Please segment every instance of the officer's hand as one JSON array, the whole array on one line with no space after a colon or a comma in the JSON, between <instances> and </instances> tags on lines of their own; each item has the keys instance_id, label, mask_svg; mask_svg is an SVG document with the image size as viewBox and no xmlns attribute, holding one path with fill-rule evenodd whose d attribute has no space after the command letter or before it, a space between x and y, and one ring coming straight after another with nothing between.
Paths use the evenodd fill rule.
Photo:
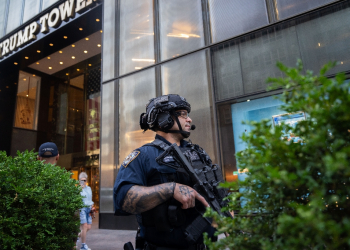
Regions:
<instances>
[{"instance_id":1,"label":"officer's hand","mask_svg":"<svg viewBox=\"0 0 350 250\"><path fill-rule=\"evenodd\" d=\"M182 209L187 209L195 206L195 199L200 200L198 201L202 202L205 207L209 207L209 205L204 198L204 197L199 194L192 188L188 186L182 184L176 183L175 190L174 188L174 193L173 197L182 204Z\"/></svg>"}]
</instances>

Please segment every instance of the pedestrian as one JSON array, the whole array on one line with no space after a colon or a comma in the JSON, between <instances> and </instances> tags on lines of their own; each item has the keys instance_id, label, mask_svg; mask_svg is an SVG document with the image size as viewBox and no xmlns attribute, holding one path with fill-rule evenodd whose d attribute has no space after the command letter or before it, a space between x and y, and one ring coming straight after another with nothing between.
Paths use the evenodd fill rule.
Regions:
<instances>
[{"instance_id":1,"label":"pedestrian","mask_svg":"<svg viewBox=\"0 0 350 250\"><path fill-rule=\"evenodd\" d=\"M202 233L207 232L210 238L216 230L207 223L195 236L183 231L193 224L195 220L200 221L204 218L195 208L197 199L203 208L210 206L206 200L192 188L194 184L187 174L179 171L168 165L176 164L175 159L170 156L165 157L162 164L156 158L163 154L166 148L176 142L183 153L191 156L191 163L200 169L211 164L210 158L202 148L185 140L190 136L190 130L194 128L190 116L191 107L185 98L178 95L171 94L151 99L146 106L146 113L141 114L140 121L141 129L150 129L156 132L155 141L144 145L130 153L121 164L114 187L114 195L115 215L125 215L136 214L137 220L140 227L139 237L145 242L141 249L152 250L160 249L164 250L181 249L205 249Z\"/></svg>"},{"instance_id":2,"label":"pedestrian","mask_svg":"<svg viewBox=\"0 0 350 250\"><path fill-rule=\"evenodd\" d=\"M41 146L39 148L37 159L44 162L46 164L51 164L56 165L59 159L59 152L56 144L52 142L48 142L41 144ZM76 238L74 238L74 241L76 241ZM75 250L76 248L76 244L74 248Z\"/></svg>"},{"instance_id":3,"label":"pedestrian","mask_svg":"<svg viewBox=\"0 0 350 250\"><path fill-rule=\"evenodd\" d=\"M80 230L81 228L80 236L81 242L82 244L80 249L83 250L92 250L87 246L86 241L86 236L87 232L91 229L92 219L90 213L94 203L92 200L92 192L91 188L87 185L87 180L88 176L85 172L81 172L79 175L79 182L82 188L82 190L80 194L83 196L84 207L80 209L80 224L81 222Z\"/></svg>"},{"instance_id":4,"label":"pedestrian","mask_svg":"<svg viewBox=\"0 0 350 250\"><path fill-rule=\"evenodd\" d=\"M57 164L57 163L59 159L59 154L58 149L55 143L51 142L48 142L41 144L40 148L39 146L38 157L37 155L38 160L44 161L45 164L50 163L54 165Z\"/></svg>"}]
</instances>

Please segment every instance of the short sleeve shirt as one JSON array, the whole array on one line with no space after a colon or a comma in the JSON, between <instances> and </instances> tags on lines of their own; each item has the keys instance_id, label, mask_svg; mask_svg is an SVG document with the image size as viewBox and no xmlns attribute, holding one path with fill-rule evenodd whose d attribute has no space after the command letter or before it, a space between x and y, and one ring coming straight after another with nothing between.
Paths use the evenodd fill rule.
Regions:
<instances>
[{"instance_id":1,"label":"short sleeve shirt","mask_svg":"<svg viewBox=\"0 0 350 250\"><path fill-rule=\"evenodd\" d=\"M115 183L114 188L114 195L115 215L128 215L130 214L122 210L123 201L127 193L131 187L135 185L144 186L150 186L157 185L165 182L161 180L162 176L161 173L174 173L177 171L171 168L164 165L159 165L156 161L157 157L164 152L162 149L149 145L145 145L137 149L136 149L129 154L122 163L119 170ZM156 134L156 139L160 139L169 145L172 145L162 137ZM180 148L186 146L188 142L182 140Z\"/></svg>"}]
</instances>

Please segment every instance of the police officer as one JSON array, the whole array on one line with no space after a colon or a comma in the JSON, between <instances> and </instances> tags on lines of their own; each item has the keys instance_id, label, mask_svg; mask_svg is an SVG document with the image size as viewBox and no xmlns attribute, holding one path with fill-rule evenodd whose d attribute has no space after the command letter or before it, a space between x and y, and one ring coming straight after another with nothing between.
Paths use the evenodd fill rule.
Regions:
<instances>
[{"instance_id":1,"label":"police officer","mask_svg":"<svg viewBox=\"0 0 350 250\"><path fill-rule=\"evenodd\" d=\"M206 165L205 161L210 161L209 156L198 146L184 140L190 136L192 119L188 116L192 108L185 98L178 95L170 94L151 99L146 106L146 113L142 113L140 119L140 127L145 130L150 129L156 132L155 141L139 148L130 153L122 163L114 187L114 195L115 215L126 215L135 214L141 230L140 237L146 241L144 249L150 250L195 249L204 249L202 233L207 232L212 235L214 230L209 223L200 233L198 239L186 234L183 230L199 216L196 207L200 206L204 208L209 206L206 200L192 188L193 184L188 176L184 173L171 166L176 166L175 160L171 156L165 157L161 163L156 158L160 156L169 145L176 143L185 154L189 155L193 165Z\"/></svg>"}]
</instances>

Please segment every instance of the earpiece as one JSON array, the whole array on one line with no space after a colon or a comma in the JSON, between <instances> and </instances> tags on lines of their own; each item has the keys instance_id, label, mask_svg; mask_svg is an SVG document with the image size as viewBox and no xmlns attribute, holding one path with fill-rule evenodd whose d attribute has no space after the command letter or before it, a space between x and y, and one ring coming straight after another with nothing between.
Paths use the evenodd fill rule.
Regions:
<instances>
[{"instance_id":1,"label":"earpiece","mask_svg":"<svg viewBox=\"0 0 350 250\"><path fill-rule=\"evenodd\" d=\"M147 122L147 115L146 113L142 113L140 116L140 126L142 130L146 131L148 128L149 130L149 126Z\"/></svg>"},{"instance_id":2,"label":"earpiece","mask_svg":"<svg viewBox=\"0 0 350 250\"><path fill-rule=\"evenodd\" d=\"M174 125L174 121L169 112L161 112L158 116L157 123L158 121L158 128L163 131L166 131L170 129Z\"/></svg>"}]
</instances>

